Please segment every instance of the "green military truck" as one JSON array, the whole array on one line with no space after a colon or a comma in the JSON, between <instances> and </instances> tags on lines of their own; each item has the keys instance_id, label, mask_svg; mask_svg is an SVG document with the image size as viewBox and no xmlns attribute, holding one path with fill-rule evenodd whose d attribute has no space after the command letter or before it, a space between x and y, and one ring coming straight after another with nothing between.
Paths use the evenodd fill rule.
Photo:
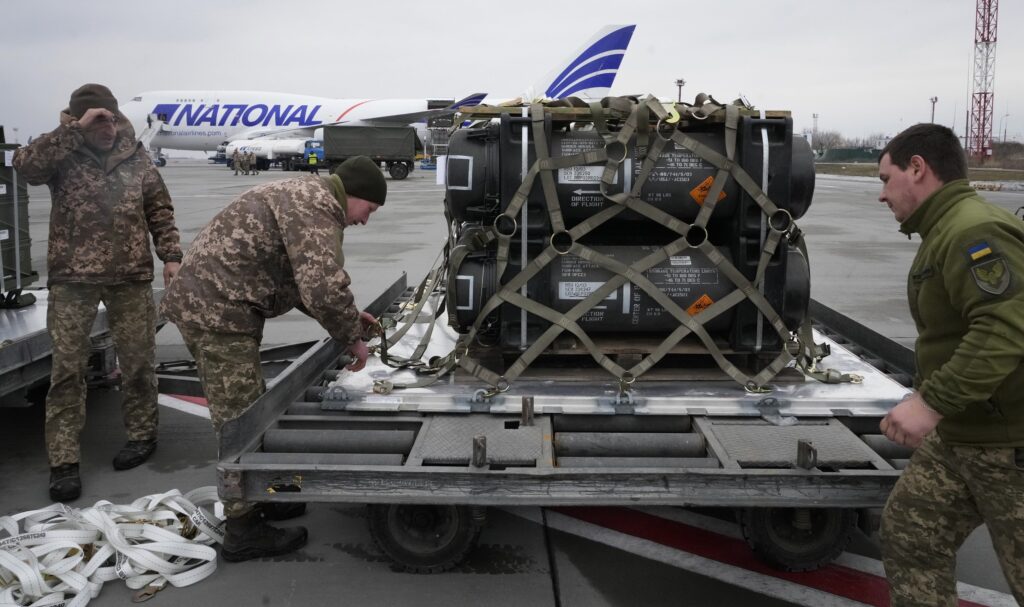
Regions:
<instances>
[{"instance_id":1,"label":"green military truck","mask_svg":"<svg viewBox=\"0 0 1024 607\"><path fill-rule=\"evenodd\" d=\"M354 126L339 125L323 127L323 143L325 159L331 169L351 157L362 155L369 157L385 168L393 179L404 179L413 170L417 149L421 147L415 129L411 127L381 126Z\"/></svg>"}]
</instances>

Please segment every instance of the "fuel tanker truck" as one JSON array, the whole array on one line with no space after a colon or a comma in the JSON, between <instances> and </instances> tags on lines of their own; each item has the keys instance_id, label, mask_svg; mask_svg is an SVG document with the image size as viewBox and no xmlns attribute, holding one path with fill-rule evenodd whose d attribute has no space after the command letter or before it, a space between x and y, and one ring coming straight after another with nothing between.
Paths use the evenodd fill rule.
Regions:
<instances>
[{"instance_id":1,"label":"fuel tanker truck","mask_svg":"<svg viewBox=\"0 0 1024 607\"><path fill-rule=\"evenodd\" d=\"M740 101L724 104L702 94L692 104L631 97L463 108L449 141L443 209L450 229L437 265L418 285L406 285L404 275L366 308L381 320L371 333L373 355L362 373L345 372L345 345L327 338L302 352L243 416L223 426L218 467L221 497L264 502L367 502L370 531L384 553L409 571L443 571L456 565L476 543L488 506L580 507L691 506L720 507L734 513L749 547L770 564L788 570L812 570L838 556L858 526L869 530L911 452L879 435L878 421L905 392L913 370L913 353L811 299L808 257L798 222L813 201L814 173L810 148L794 131L789 111L762 111Z\"/></svg>"}]
</instances>

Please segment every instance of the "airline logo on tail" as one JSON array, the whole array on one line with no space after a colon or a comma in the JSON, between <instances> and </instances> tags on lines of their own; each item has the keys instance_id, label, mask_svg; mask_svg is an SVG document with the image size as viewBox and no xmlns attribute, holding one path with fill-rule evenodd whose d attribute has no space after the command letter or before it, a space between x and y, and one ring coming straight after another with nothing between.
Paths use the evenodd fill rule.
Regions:
<instances>
[{"instance_id":1,"label":"airline logo on tail","mask_svg":"<svg viewBox=\"0 0 1024 607\"><path fill-rule=\"evenodd\" d=\"M543 95L548 98L559 99L571 96L597 98L607 95L613 83L636 26L609 26L601 30L595 37L588 41L569 64L557 74L543 90Z\"/></svg>"}]
</instances>

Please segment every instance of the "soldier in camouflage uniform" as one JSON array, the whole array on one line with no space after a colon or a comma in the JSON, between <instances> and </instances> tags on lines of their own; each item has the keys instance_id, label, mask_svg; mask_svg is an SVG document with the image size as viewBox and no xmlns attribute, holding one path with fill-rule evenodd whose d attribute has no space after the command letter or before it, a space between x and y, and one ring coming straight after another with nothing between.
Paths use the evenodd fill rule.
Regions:
<instances>
[{"instance_id":1,"label":"soldier in camouflage uniform","mask_svg":"<svg viewBox=\"0 0 1024 607\"><path fill-rule=\"evenodd\" d=\"M984 201L967 183L964 152L951 129L933 124L918 124L895 137L880 155L881 201L887 203L905 234L920 233L922 242L909 273L908 296L917 328L915 391L894 407L882 421L881 430L892 441L918 448L886 503L882 523L883 556L893 606L956 606L955 557L959 546L979 524L987 524L1000 564L1018 602L1024 605L1024 283L1024 223L1008 212Z\"/></svg>"},{"instance_id":2,"label":"soldier in camouflage uniform","mask_svg":"<svg viewBox=\"0 0 1024 607\"><path fill-rule=\"evenodd\" d=\"M237 149L233 152L232 159L232 166L234 170L234 174L236 177L241 169L240 158L240 154Z\"/></svg>"},{"instance_id":3,"label":"soldier in camouflage uniform","mask_svg":"<svg viewBox=\"0 0 1024 607\"><path fill-rule=\"evenodd\" d=\"M333 338L347 344L355 360L348 368L356 372L364 366L368 352L363 337L365 325L376 321L355 306L344 264L342 242L345 226L363 225L386 198L386 183L377 164L364 156L343 162L330 177L307 176L269 183L250 189L216 215L192 243L177 279L170 285L161 303L162 314L177 325L196 362L215 430L219 433L223 424L240 416L264 391L259 350L265 320L297 308L315 319ZM305 545L307 534L304 528L275 529L263 521L269 511L240 501L226 501L225 510L228 520L222 555L229 562L286 553Z\"/></svg>"},{"instance_id":4,"label":"soldier in camouflage uniform","mask_svg":"<svg viewBox=\"0 0 1024 607\"><path fill-rule=\"evenodd\" d=\"M129 441L113 460L115 470L129 469L142 463L155 451L158 419L155 370L155 311L152 298L153 260L149 241L151 233L158 257L164 262L164 282L170 282L179 267L182 256L170 196L148 153L136 139L130 123L119 113L116 100L105 86L89 83L76 90L61 117L60 126L14 152L14 166L33 185L48 184L52 199L47 265L49 289L47 322L53 343L51 385L46 401L46 440L51 469L50 496L55 501L75 500L81 493L79 436L85 421L86 377L91 328L101 301L106 307L122 373L123 415Z\"/></svg>"}]
</instances>

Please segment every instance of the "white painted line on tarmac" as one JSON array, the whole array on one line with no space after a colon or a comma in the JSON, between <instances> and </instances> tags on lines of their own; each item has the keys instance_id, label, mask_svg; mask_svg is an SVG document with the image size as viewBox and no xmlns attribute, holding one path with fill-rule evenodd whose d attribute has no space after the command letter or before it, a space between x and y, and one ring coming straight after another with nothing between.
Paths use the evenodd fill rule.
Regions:
<instances>
[{"instance_id":1,"label":"white painted line on tarmac","mask_svg":"<svg viewBox=\"0 0 1024 607\"><path fill-rule=\"evenodd\" d=\"M861 607L865 604L789 582L679 550L580 520L549 510L547 514L548 525L552 528L597 542L626 552L711 578L760 594L803 605L818 607ZM542 520L538 509L508 509L509 512L540 524Z\"/></svg>"},{"instance_id":2,"label":"white painted line on tarmac","mask_svg":"<svg viewBox=\"0 0 1024 607\"><path fill-rule=\"evenodd\" d=\"M210 414L209 409L205 406L164 394L158 394L158 404L164 406L192 415L208 419L210 419Z\"/></svg>"},{"instance_id":3,"label":"white painted line on tarmac","mask_svg":"<svg viewBox=\"0 0 1024 607\"><path fill-rule=\"evenodd\" d=\"M742 559L735 560L739 565L723 562L722 555L711 549L704 557L679 547L696 538L674 542L689 533L685 527L719 536L722 543L743 541L738 524L678 508L652 507L653 508L616 509L621 531L573 517L573 509L566 509L569 514L548 510L548 524L553 528L611 546L642 557L651 559L769 596L805 605L841 606L885 604L884 569L880 560L844 552L835 561L818 572L791 574L770 570L761 565L763 573L744 568ZM1017 604L1011 595L995 590L958 582L957 587L961 605L980 605L990 607L1011 607ZM539 509L535 508L507 509L510 513L540 524L542 519ZM678 528L652 529L661 525L653 522L651 517L678 524ZM627 529L644 529L649 540L632 534ZM711 537L695 540L719 543ZM833 588L844 597L828 592Z\"/></svg>"}]
</instances>

